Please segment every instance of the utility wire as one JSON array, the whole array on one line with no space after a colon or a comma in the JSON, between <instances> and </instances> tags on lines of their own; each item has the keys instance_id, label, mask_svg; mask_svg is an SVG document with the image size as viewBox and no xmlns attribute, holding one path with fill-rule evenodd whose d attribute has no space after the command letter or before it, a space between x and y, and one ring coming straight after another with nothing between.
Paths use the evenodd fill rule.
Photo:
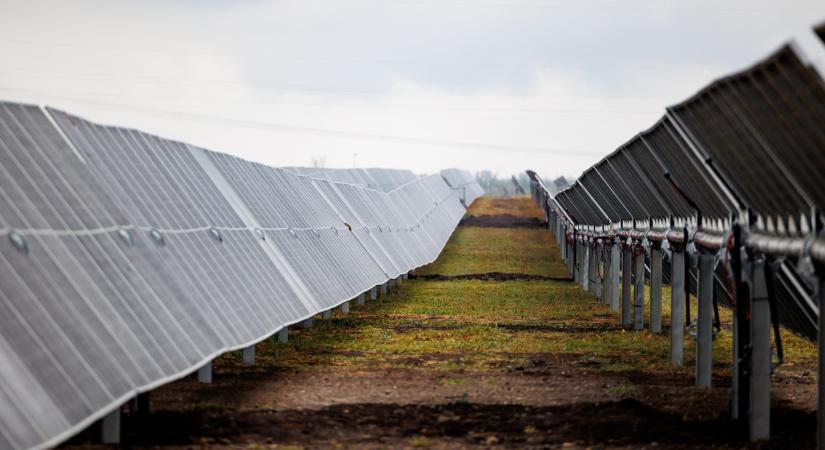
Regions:
<instances>
[{"instance_id":1,"label":"utility wire","mask_svg":"<svg viewBox=\"0 0 825 450\"><path fill-rule=\"evenodd\" d=\"M458 148L471 148L492 151L507 151L525 153L552 154L586 157L603 156L602 152L583 150L511 146L507 145L443 140L427 138L376 134L352 131L329 129L291 125L195 113L105 102L93 100L63 96L55 96L55 98L112 107L146 111L225 123L229 122L253 127L306 134L367 140L396 142L412 144L442 146Z\"/></svg>"},{"instance_id":2,"label":"utility wire","mask_svg":"<svg viewBox=\"0 0 825 450\"><path fill-rule=\"evenodd\" d=\"M626 11L637 12L641 11L660 12L732 13L781 13L822 11L815 6L803 7L761 8L749 7L728 7L715 5L701 6L640 6L617 2L612 4L579 2L561 3L545 3L491 2L481 1L477 2L414 0L347 0L350 2L411 5L428 5L441 7L450 6L491 8L524 9L573 10L583 10L608 13L618 11Z\"/></svg>"},{"instance_id":3,"label":"utility wire","mask_svg":"<svg viewBox=\"0 0 825 450\"><path fill-rule=\"evenodd\" d=\"M460 111L477 112L533 113L574 114L621 114L646 115L661 112L657 110L628 110L572 108L519 108L425 105L391 104L387 105L369 104L301 102L285 102L249 99L227 98L205 98L181 97L158 95L132 94L96 92L59 91L19 88L4 86L0 86L1 90L36 93L41 94L100 96L120 98L127 98L204 103L232 103L262 105L282 107L318 107L326 109L343 109L347 108L364 109L454 112Z\"/></svg>"},{"instance_id":4,"label":"utility wire","mask_svg":"<svg viewBox=\"0 0 825 450\"><path fill-rule=\"evenodd\" d=\"M131 52L160 54L180 56L182 55L229 56L233 58L267 59L287 61L298 61L308 63L336 63L378 65L403 65L445 67L494 68L514 70L533 69L545 71L592 71L605 72L650 71L683 72L687 70L706 70L702 67L689 67L669 65L636 65L623 63L595 65L567 64L548 64L514 61L506 62L494 61L490 62L445 60L423 60L329 56L279 55L238 52L228 47L225 52L208 51L185 49L166 49L131 47L110 47L94 45L86 45L68 42L47 42L25 41L13 39L1 39L0 46L21 46L73 48L114 53Z\"/></svg>"},{"instance_id":5,"label":"utility wire","mask_svg":"<svg viewBox=\"0 0 825 450\"><path fill-rule=\"evenodd\" d=\"M342 88L306 85L287 82L276 84L268 83L260 84L256 82L241 82L217 79L195 80L182 80L178 78L149 76L145 77L137 77L132 75L112 74L102 75L98 73L92 74L52 72L49 68L36 68L24 69L4 67L0 67L0 78L19 78L26 79L37 78L61 80L74 80L108 82L116 83L125 82L132 84L143 82L152 85L166 85L178 87L182 85L191 86L232 86L277 92L300 92L342 94L364 94L377 95L400 94L420 94L419 90L390 88L384 89ZM529 95L499 94L492 94L488 97L527 100L535 98L574 99L622 100L662 101L663 97L647 96L593 95L541 93L529 93ZM2 74L3 71L19 72L16 74Z\"/></svg>"}]
</instances>

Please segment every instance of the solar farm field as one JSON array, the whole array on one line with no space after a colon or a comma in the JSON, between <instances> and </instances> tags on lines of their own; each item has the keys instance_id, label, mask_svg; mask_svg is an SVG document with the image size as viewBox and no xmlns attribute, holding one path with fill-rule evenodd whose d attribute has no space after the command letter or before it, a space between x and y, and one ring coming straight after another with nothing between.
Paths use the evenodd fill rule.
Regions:
<instances>
[{"instance_id":1,"label":"solar farm field","mask_svg":"<svg viewBox=\"0 0 825 450\"><path fill-rule=\"evenodd\" d=\"M346 314L336 311L328 321L318 316L312 329L291 328L288 344L267 341L258 345L256 366L244 366L239 353L226 354L215 361L213 385L200 384L190 377L153 392L151 414L124 414L124 437L133 447L194 448L508 448L513 446L583 448L695 447L748 448L747 432L729 420L726 398L729 389L730 313L722 309L722 329L714 343L714 388L698 391L693 385L693 340L685 339L685 366L678 369L667 364L668 335L622 329L616 314L565 278L557 250L535 246L521 235L545 234L542 242L555 242L547 228L460 226L437 261L415 273L399 288ZM815 439L816 350L812 344L784 332L787 363L774 373L774 435L771 446L812 445ZM539 217L529 198L479 199L466 214L495 222ZM68 443L67 448L88 448L95 437L92 430ZM523 273L525 259L541 262L539 271ZM665 308L665 324L669 323L669 311Z\"/></svg>"}]
</instances>

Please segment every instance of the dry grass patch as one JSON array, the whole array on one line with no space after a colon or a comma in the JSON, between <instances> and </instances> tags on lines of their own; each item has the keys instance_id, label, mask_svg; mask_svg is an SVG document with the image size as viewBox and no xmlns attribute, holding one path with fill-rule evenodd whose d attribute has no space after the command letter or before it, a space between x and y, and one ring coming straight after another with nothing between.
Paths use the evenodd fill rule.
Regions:
<instances>
[{"instance_id":1,"label":"dry grass patch","mask_svg":"<svg viewBox=\"0 0 825 450\"><path fill-rule=\"evenodd\" d=\"M459 227L455 232L437 261L416 271L421 275L431 274L454 275L495 272L528 274L560 278L568 278L569 274L565 265L558 255L559 250L553 235L548 229L509 228Z\"/></svg>"},{"instance_id":2,"label":"dry grass patch","mask_svg":"<svg viewBox=\"0 0 825 450\"><path fill-rule=\"evenodd\" d=\"M485 196L479 198L471 205L466 214L468 216L485 216L510 215L518 217L545 219L543 212L537 207L530 196L502 197L489 197Z\"/></svg>"}]
</instances>

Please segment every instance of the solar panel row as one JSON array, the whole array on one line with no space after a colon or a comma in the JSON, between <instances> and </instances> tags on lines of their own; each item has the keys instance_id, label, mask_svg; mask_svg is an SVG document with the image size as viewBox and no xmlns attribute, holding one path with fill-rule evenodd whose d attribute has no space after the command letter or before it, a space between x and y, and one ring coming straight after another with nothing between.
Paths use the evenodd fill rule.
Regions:
<instances>
[{"instance_id":1,"label":"solar panel row","mask_svg":"<svg viewBox=\"0 0 825 450\"><path fill-rule=\"evenodd\" d=\"M696 205L704 218L723 220L745 207L758 216L757 228L769 232L800 236L810 230L812 210L824 211L825 199L821 185L821 174L825 164L825 133L825 87L815 70L801 61L791 46L785 46L763 61L746 71L718 80L685 102L668 109L668 113L650 129L639 134L583 174L575 183L558 195L558 200L564 207L578 215L580 224L606 225L624 220L646 221L650 219L691 218Z\"/></svg>"},{"instance_id":2,"label":"solar panel row","mask_svg":"<svg viewBox=\"0 0 825 450\"><path fill-rule=\"evenodd\" d=\"M571 186L556 194L553 199L578 226L626 227L633 221L642 229L653 223L665 228L671 223L699 226L706 230L725 232L730 230L732 216L748 222L744 210L756 219L749 225L751 231L789 237L806 238L825 218L825 192L822 188L822 175L825 171L825 84L813 67L803 63L792 46L786 45L749 69L718 80L684 102L668 109L664 117L649 129L640 133L582 174ZM785 262L777 272L778 310L780 321L793 330L812 339L816 337L817 307L813 299L813 290L804 283L791 263ZM547 194L539 200L548 204L551 197ZM728 292L720 288L721 298L724 302ZM538 185L533 173L533 188Z\"/></svg>"},{"instance_id":3,"label":"solar panel row","mask_svg":"<svg viewBox=\"0 0 825 450\"><path fill-rule=\"evenodd\" d=\"M344 182L384 192L388 192L417 178L413 172L408 170L388 169L359 168L347 169L330 169L312 168L295 167L286 169L298 174L306 175L316 178L339 182Z\"/></svg>"},{"instance_id":4,"label":"solar panel row","mask_svg":"<svg viewBox=\"0 0 825 450\"><path fill-rule=\"evenodd\" d=\"M435 259L464 213L459 193L451 189L440 175L416 177L407 171L346 171L347 176L303 176L133 130L96 124L61 111L20 104L0 103L0 236L0 345L0 448L35 448L56 444L137 394L189 373L222 352L247 347L289 325L336 306L374 287ZM377 190L358 186L368 178Z\"/></svg>"},{"instance_id":5,"label":"solar panel row","mask_svg":"<svg viewBox=\"0 0 825 450\"><path fill-rule=\"evenodd\" d=\"M465 205L469 205L477 198L484 194L484 189L478 184L473 176L469 172L457 169L446 169L441 171L442 176L450 187L460 192Z\"/></svg>"}]
</instances>

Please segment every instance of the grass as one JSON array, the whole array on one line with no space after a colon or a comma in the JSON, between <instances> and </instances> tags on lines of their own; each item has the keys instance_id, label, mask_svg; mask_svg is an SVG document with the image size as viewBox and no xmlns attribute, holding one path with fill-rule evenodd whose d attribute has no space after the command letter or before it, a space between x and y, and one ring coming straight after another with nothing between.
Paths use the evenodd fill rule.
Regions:
<instances>
[{"instance_id":1,"label":"grass","mask_svg":"<svg viewBox=\"0 0 825 450\"><path fill-rule=\"evenodd\" d=\"M454 275L495 272L516 273L564 278L569 276L566 266L558 256L558 247L552 234L547 229L519 228L503 228L459 227L452 236L441 255L435 262L416 271L420 274L431 274Z\"/></svg>"},{"instance_id":2,"label":"grass","mask_svg":"<svg viewBox=\"0 0 825 450\"><path fill-rule=\"evenodd\" d=\"M466 214L469 216L481 216L488 215L492 216L499 215L510 215L518 217L532 217L544 220L545 218L541 210L536 207L530 196L503 197L479 197L470 207Z\"/></svg>"},{"instance_id":3,"label":"grass","mask_svg":"<svg viewBox=\"0 0 825 450\"><path fill-rule=\"evenodd\" d=\"M596 370L680 373L687 377L692 376L695 344L687 335L684 342L684 367L673 367L668 363L670 310L670 289L663 287L663 334L621 329L619 315L571 282L559 281L438 281L408 280L401 289L378 301L356 308L347 317L337 311L331 321L317 320L314 329L292 330L289 344L264 343L258 346L257 356L262 366L296 370L313 370L330 367L351 370L383 368L411 368L447 371L487 371L523 367L533 358L548 354L566 354L582 365ZM507 229L460 227L438 260L420 272L447 274L492 272L527 273L552 276L567 276L552 234L546 229ZM728 375L731 358L731 311L720 307L722 330L714 340L714 369L717 375ZM788 361L815 361L816 351L812 343L786 332L782 335ZM216 364L223 370L241 370L239 354L221 357ZM473 206L483 211L502 210L501 203L482 199ZM463 383L470 378L462 375L448 383ZM696 317L696 300L691 299L692 318ZM645 325L649 324L649 306L645 306Z\"/></svg>"}]
</instances>

